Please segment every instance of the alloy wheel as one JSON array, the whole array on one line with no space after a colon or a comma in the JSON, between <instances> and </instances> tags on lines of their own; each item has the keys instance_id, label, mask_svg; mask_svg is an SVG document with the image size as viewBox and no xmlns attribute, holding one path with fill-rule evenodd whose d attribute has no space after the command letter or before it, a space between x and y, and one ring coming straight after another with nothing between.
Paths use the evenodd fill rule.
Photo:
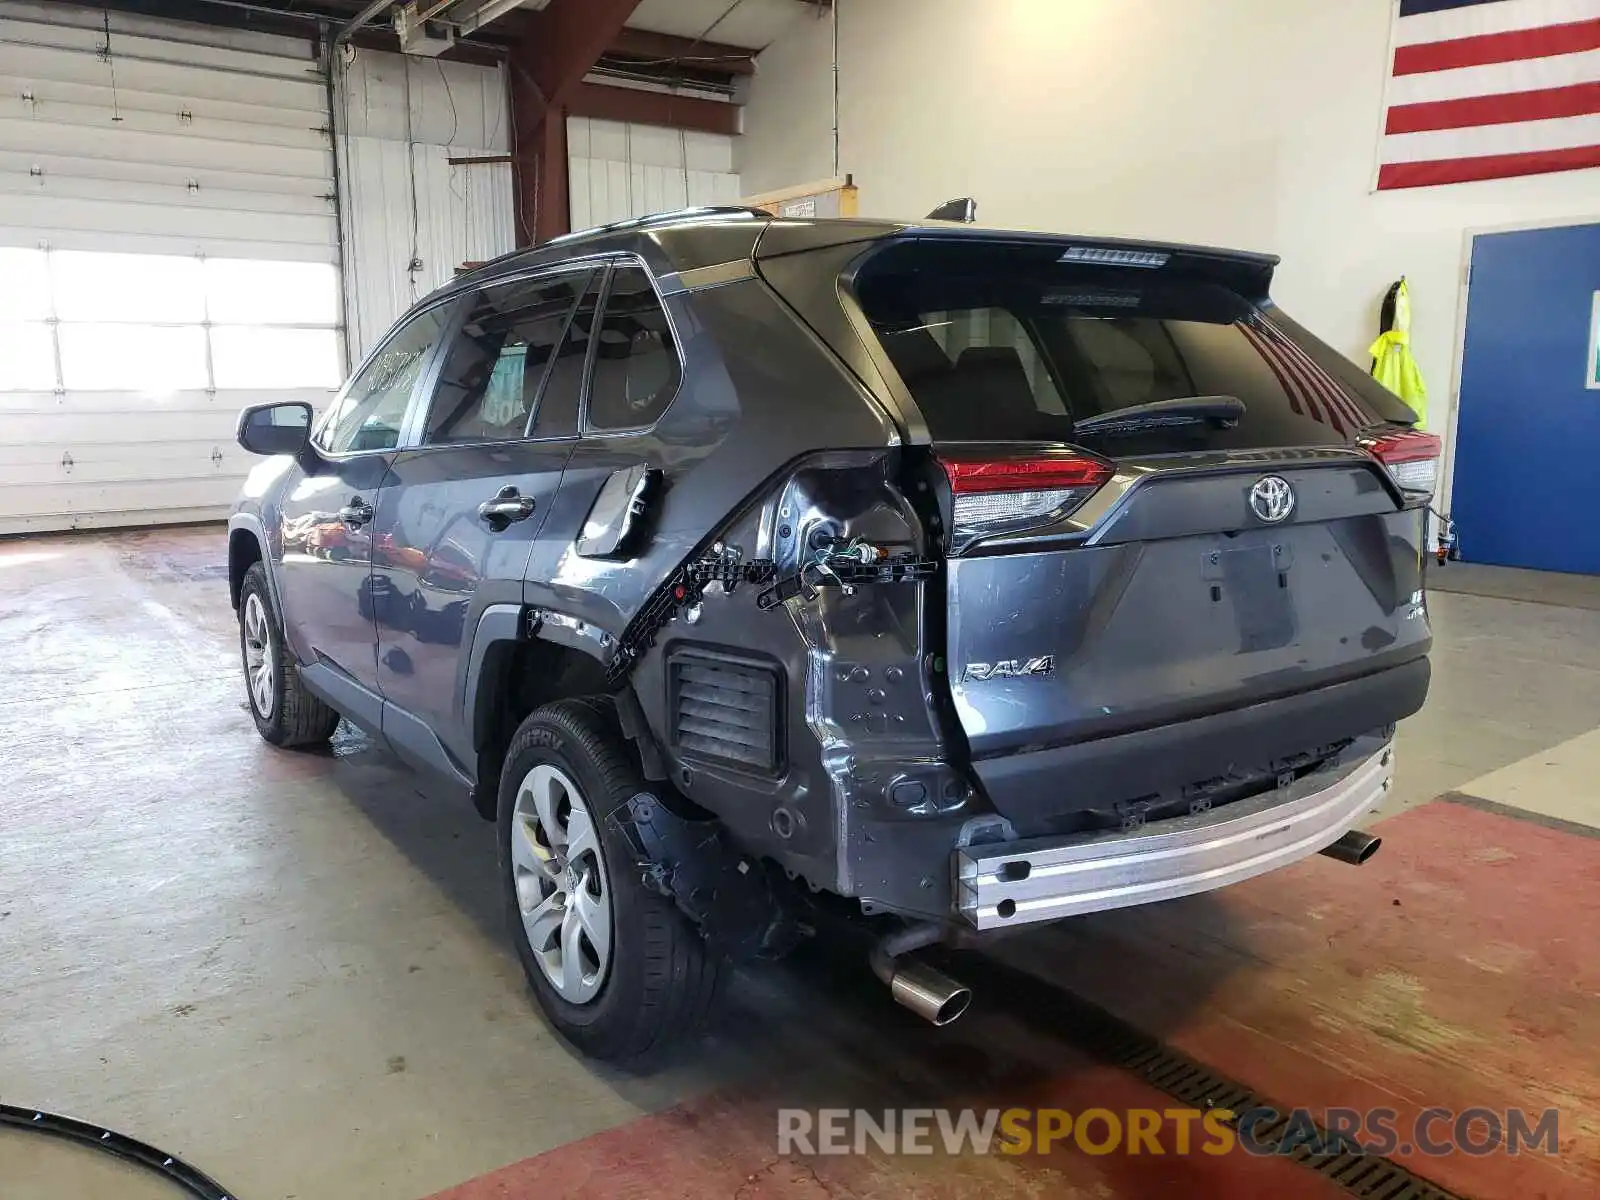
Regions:
<instances>
[{"instance_id":1,"label":"alloy wheel","mask_svg":"<svg viewBox=\"0 0 1600 1200\"><path fill-rule=\"evenodd\" d=\"M519 911L530 946L543 974L560 997L572 1004L586 1004L598 994L605 981L610 960L612 929L611 894L606 880L595 819L579 788L564 771L550 764L538 764L525 775L518 788L511 831L511 859Z\"/></svg>"},{"instance_id":2,"label":"alloy wheel","mask_svg":"<svg viewBox=\"0 0 1600 1200\"><path fill-rule=\"evenodd\" d=\"M265 720L273 716L275 671L275 657L272 648L269 618L259 595L253 592L246 597L243 616L243 637L244 663L247 684L257 713Z\"/></svg>"}]
</instances>

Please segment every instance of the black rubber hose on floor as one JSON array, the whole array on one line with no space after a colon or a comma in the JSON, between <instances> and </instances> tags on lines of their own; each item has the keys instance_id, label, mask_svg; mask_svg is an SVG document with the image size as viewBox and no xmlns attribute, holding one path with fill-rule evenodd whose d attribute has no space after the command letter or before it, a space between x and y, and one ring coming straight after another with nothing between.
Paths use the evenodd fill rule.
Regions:
<instances>
[{"instance_id":1,"label":"black rubber hose on floor","mask_svg":"<svg viewBox=\"0 0 1600 1200\"><path fill-rule=\"evenodd\" d=\"M111 1130L67 1117L12 1105L0 1103L0 1126L29 1131L91 1147L154 1173L199 1200L236 1200L232 1193L193 1166L150 1145Z\"/></svg>"}]
</instances>

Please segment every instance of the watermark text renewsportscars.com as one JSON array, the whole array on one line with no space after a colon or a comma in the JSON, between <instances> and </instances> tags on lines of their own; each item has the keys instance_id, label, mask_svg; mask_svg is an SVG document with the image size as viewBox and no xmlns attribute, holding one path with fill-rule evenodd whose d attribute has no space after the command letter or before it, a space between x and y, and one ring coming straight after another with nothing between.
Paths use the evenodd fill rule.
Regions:
<instances>
[{"instance_id":1,"label":"watermark text renewsportscars.com","mask_svg":"<svg viewBox=\"0 0 1600 1200\"><path fill-rule=\"evenodd\" d=\"M1256 1155L1286 1155L1301 1149L1315 1154L1342 1153L1402 1156L1558 1154L1559 1150L1559 1111L1510 1109L1429 1107L1406 1119L1395 1109L1295 1109L1285 1113L1264 1105L1236 1112L1224 1108L1088 1109L1077 1111L1050 1108L968 1109L778 1109L776 1146L780 1155L918 1154L1041 1154L1072 1148L1087 1154L1170 1155L1246 1153Z\"/></svg>"}]
</instances>

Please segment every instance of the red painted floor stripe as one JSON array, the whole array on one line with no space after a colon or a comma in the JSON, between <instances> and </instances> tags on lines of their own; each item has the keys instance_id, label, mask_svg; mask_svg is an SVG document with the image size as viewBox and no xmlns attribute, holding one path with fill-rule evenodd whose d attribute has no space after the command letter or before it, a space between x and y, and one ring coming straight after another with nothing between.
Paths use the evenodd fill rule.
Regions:
<instances>
[{"instance_id":1,"label":"red painted floor stripe","mask_svg":"<svg viewBox=\"0 0 1600 1200\"><path fill-rule=\"evenodd\" d=\"M984 1197L1084 1196L1100 1200L1177 1195L1189 1200L1277 1200L1284 1197L1332 1200L1344 1194L1328 1181L1284 1160L1254 1158L1237 1150L1227 1155L1094 1155L1054 1146L1048 1155L889 1156L875 1150L866 1155L779 1157L776 1151L776 1110L785 1100L781 1083L763 1092L693 1101L515 1164L434 1196L432 1200L701 1200L737 1196L741 1200L966 1200ZM1090 1109L1171 1108L1175 1102L1123 1073L1081 1061L1070 1072L1026 1097L1008 1096L992 1102L998 1107L1038 1105L1078 1112ZM984 1098L951 1098L950 1105L991 1106Z\"/></svg>"},{"instance_id":2,"label":"red painted floor stripe","mask_svg":"<svg viewBox=\"0 0 1600 1200\"><path fill-rule=\"evenodd\" d=\"M1583 52L1600 48L1600 18L1536 28L1404 46L1395 49L1394 75L1408 75Z\"/></svg>"},{"instance_id":3,"label":"red painted floor stripe","mask_svg":"<svg viewBox=\"0 0 1600 1200\"><path fill-rule=\"evenodd\" d=\"M1312 1106L1393 1107L1408 1122L1428 1106L1561 1109L1561 1154L1401 1159L1408 1167L1451 1188L1476 1197L1593 1196L1600 1192L1600 929L1587 915L1600 908L1600 841L1440 800L1383 823L1383 850L1358 870L1320 858L1206 897L1063 927L1053 945L1029 964L1036 974L1072 979L1074 990L1267 1096Z\"/></svg>"},{"instance_id":4,"label":"red painted floor stripe","mask_svg":"<svg viewBox=\"0 0 1600 1200\"><path fill-rule=\"evenodd\" d=\"M1378 188L1384 190L1439 185L1600 167L1600 146L1587 146L1536 152L1385 164L1380 169Z\"/></svg>"}]
</instances>

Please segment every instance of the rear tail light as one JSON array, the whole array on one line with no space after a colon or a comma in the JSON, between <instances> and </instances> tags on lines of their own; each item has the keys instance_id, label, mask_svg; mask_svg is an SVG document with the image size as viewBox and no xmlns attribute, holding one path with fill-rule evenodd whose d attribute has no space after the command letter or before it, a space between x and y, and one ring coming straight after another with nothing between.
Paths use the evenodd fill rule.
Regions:
<instances>
[{"instance_id":1,"label":"rear tail light","mask_svg":"<svg viewBox=\"0 0 1600 1200\"><path fill-rule=\"evenodd\" d=\"M1088 500L1113 474L1112 465L1100 459L1075 452L1017 458L963 458L940 456L940 461L948 478L953 500L953 531L958 544L979 536L1016 532L1064 518Z\"/></svg>"},{"instance_id":2,"label":"rear tail light","mask_svg":"<svg viewBox=\"0 0 1600 1200\"><path fill-rule=\"evenodd\" d=\"M1363 442L1364 447L1385 466L1403 492L1421 499L1430 499L1435 492L1442 444L1437 436L1417 431L1404 431L1384 435Z\"/></svg>"}]
</instances>

